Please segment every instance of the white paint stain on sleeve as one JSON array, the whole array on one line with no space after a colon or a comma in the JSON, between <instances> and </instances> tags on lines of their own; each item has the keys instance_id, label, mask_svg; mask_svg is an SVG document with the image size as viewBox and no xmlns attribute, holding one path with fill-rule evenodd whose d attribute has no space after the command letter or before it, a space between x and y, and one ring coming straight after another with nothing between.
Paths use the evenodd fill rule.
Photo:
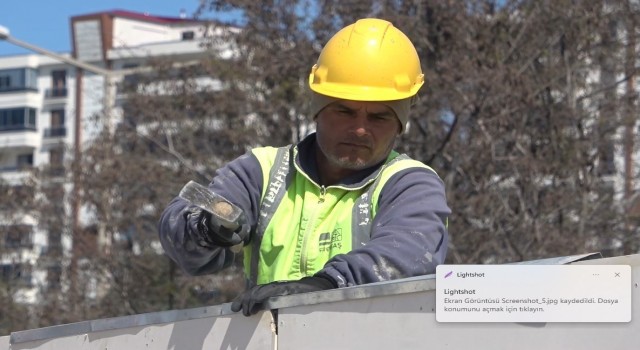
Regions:
<instances>
[{"instance_id":1,"label":"white paint stain on sleeve","mask_svg":"<svg viewBox=\"0 0 640 350\"><path fill-rule=\"evenodd\" d=\"M434 262L433 261L433 256L428 250L424 256L428 261L430 263Z\"/></svg>"},{"instance_id":2,"label":"white paint stain on sleeve","mask_svg":"<svg viewBox=\"0 0 640 350\"><path fill-rule=\"evenodd\" d=\"M379 263L372 266L372 270L379 281L384 281L402 278L403 274L394 266L385 259L380 257Z\"/></svg>"}]
</instances>

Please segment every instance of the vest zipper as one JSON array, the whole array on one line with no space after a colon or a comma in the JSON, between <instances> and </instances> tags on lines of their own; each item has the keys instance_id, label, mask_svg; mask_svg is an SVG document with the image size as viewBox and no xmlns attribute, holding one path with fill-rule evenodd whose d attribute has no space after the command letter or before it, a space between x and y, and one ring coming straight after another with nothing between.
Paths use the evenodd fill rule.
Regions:
<instances>
[{"instance_id":1,"label":"vest zipper","mask_svg":"<svg viewBox=\"0 0 640 350\"><path fill-rule=\"evenodd\" d=\"M326 188L323 184L320 188L320 190L319 203L323 203L325 200L326 191L328 190Z\"/></svg>"},{"instance_id":2,"label":"vest zipper","mask_svg":"<svg viewBox=\"0 0 640 350\"><path fill-rule=\"evenodd\" d=\"M300 269L302 274L306 276L306 271L308 266L307 261L307 247L308 237L313 235L315 226L314 224L317 218L317 214L322 208L315 208L314 214L307 222L307 228L305 229L305 233L301 249L300 264ZM318 200L318 204L321 205L325 200L327 189L324 185L320 186L320 191Z\"/></svg>"}]
</instances>

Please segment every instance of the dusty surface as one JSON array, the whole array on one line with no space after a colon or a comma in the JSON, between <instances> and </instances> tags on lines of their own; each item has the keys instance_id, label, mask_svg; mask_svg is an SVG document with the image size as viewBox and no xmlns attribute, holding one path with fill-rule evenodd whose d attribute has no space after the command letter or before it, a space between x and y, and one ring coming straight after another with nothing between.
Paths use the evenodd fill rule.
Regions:
<instances>
[{"instance_id":1,"label":"dusty surface","mask_svg":"<svg viewBox=\"0 0 640 350\"><path fill-rule=\"evenodd\" d=\"M220 216L224 218L230 219L230 217L233 212L233 208L229 203L222 201L218 202L213 205L213 211Z\"/></svg>"}]
</instances>

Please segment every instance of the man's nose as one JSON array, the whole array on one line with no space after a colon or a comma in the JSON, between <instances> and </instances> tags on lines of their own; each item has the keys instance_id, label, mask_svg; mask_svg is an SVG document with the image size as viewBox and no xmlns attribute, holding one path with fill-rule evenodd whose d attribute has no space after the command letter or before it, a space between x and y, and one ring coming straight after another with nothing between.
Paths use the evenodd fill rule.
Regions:
<instances>
[{"instance_id":1,"label":"man's nose","mask_svg":"<svg viewBox=\"0 0 640 350\"><path fill-rule=\"evenodd\" d=\"M362 116L358 115L353 121L353 127L352 129L354 133L358 136L364 136L368 134L369 132L368 122L366 116Z\"/></svg>"}]
</instances>

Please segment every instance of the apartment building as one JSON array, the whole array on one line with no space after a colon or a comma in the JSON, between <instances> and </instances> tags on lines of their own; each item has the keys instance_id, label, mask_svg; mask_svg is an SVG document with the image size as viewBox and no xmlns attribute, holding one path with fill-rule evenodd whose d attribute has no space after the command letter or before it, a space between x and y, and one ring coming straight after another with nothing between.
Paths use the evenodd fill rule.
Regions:
<instances>
[{"instance_id":1,"label":"apartment building","mask_svg":"<svg viewBox=\"0 0 640 350\"><path fill-rule=\"evenodd\" d=\"M70 20L73 52L59 54L99 68L96 73L42 54L32 54L0 57L0 183L10 189L7 198L0 199L0 281L19 288L15 294L20 301L35 302L39 292L48 286L59 284L65 258L70 251L72 231L82 224L81 208L62 199L73 190L72 180L65 168L74 155L97 131L96 124L88 121L99 112L117 121L122 98L117 93L116 83L127 78L127 72L143 68L150 58L166 57L179 64L193 61L205 54L200 40L205 34L205 23L184 17L164 17L119 10L74 16ZM40 172L37 181L46 183L47 191L60 196L59 201L52 201L51 216L48 220L63 220L63 226L66 231L48 230L42 218L35 218L25 209L17 211L12 203L33 200L38 194L23 190L25 181L33 181L33 168L46 168L47 172Z\"/></svg>"}]
</instances>

